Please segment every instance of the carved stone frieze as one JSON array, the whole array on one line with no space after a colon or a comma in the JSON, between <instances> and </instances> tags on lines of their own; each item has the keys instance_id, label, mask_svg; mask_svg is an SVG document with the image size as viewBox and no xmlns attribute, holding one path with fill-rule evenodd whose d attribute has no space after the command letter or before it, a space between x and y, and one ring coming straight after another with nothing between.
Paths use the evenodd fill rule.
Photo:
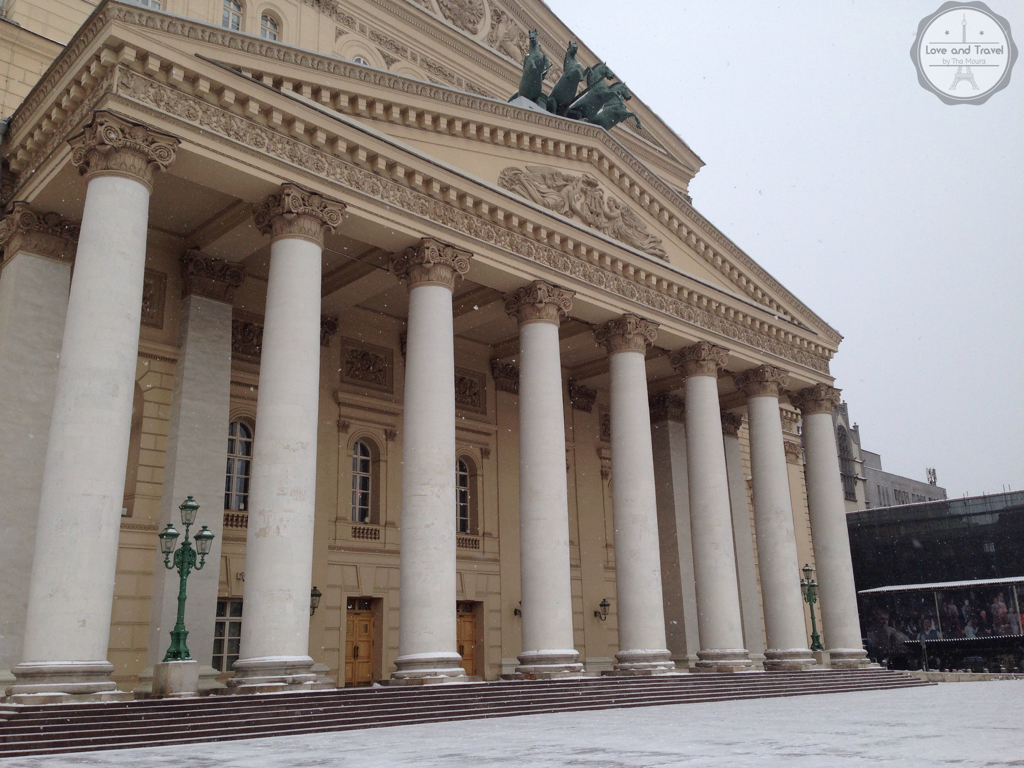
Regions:
<instances>
[{"instance_id":1,"label":"carved stone frieze","mask_svg":"<svg viewBox=\"0 0 1024 768\"><path fill-rule=\"evenodd\" d=\"M228 303L233 302L235 292L244 282L246 274L242 265L202 254L199 250L191 249L181 258L182 276L182 299L193 294Z\"/></svg>"},{"instance_id":2,"label":"carved stone frieze","mask_svg":"<svg viewBox=\"0 0 1024 768\"><path fill-rule=\"evenodd\" d=\"M80 231L80 225L65 220L58 214L50 212L44 213L33 211L26 202L16 201L9 206L7 214L0 222L0 248L4 250L3 261L8 260L19 252L23 251L60 261L73 261Z\"/></svg>"},{"instance_id":3,"label":"carved stone frieze","mask_svg":"<svg viewBox=\"0 0 1024 768\"><path fill-rule=\"evenodd\" d=\"M756 349L822 373L828 373L828 358L802 348L799 342L791 343L619 274L471 213L445 201L432 198L403 184L382 177L324 151L303 143L127 69L121 69L116 91L124 96L243 146L255 156L268 157L316 176L328 179L346 189L427 219L436 224L487 243L621 297Z\"/></svg>"},{"instance_id":4,"label":"carved stone frieze","mask_svg":"<svg viewBox=\"0 0 1024 768\"><path fill-rule=\"evenodd\" d=\"M764 396L779 397L782 392L788 384L789 378L788 372L774 366L762 365L737 374L733 377L736 387L748 397L755 397Z\"/></svg>"},{"instance_id":5,"label":"carved stone frieze","mask_svg":"<svg viewBox=\"0 0 1024 768\"><path fill-rule=\"evenodd\" d=\"M486 375L478 372L460 368L455 368L455 398L456 406L461 409L481 414L487 414L486 397Z\"/></svg>"},{"instance_id":6,"label":"carved stone frieze","mask_svg":"<svg viewBox=\"0 0 1024 768\"><path fill-rule=\"evenodd\" d=\"M572 308L572 302L575 292L554 286L544 281L537 280L503 297L506 312L517 320L520 326L533 322L546 322L558 325L562 316L567 317Z\"/></svg>"},{"instance_id":7,"label":"carved stone frieze","mask_svg":"<svg viewBox=\"0 0 1024 768\"><path fill-rule=\"evenodd\" d=\"M323 196L292 183L281 184L280 192L271 196L262 203L254 206L254 222L263 234L270 234L274 239L289 237L310 240L322 248L325 231L334 231L342 222L345 205L339 201Z\"/></svg>"},{"instance_id":8,"label":"carved stone frieze","mask_svg":"<svg viewBox=\"0 0 1024 768\"><path fill-rule=\"evenodd\" d=\"M166 297L166 289L167 275L162 272L147 268L144 274L141 322L143 325L163 329Z\"/></svg>"},{"instance_id":9,"label":"carved stone frieze","mask_svg":"<svg viewBox=\"0 0 1024 768\"><path fill-rule=\"evenodd\" d=\"M398 433L398 429L384 429L385 440L388 442L393 442L397 439Z\"/></svg>"},{"instance_id":10,"label":"carved stone frieze","mask_svg":"<svg viewBox=\"0 0 1024 768\"><path fill-rule=\"evenodd\" d=\"M518 395L519 389L519 369L514 365L506 363L502 363L498 360L491 360L491 367L492 376L495 382L496 390Z\"/></svg>"},{"instance_id":11,"label":"carved stone frieze","mask_svg":"<svg viewBox=\"0 0 1024 768\"><path fill-rule=\"evenodd\" d=\"M468 271L472 254L431 238L424 238L417 246L407 249L401 256L393 257L391 265L392 271L400 280L406 281L410 290L418 285L427 284L443 285L454 290L455 279L463 277Z\"/></svg>"},{"instance_id":12,"label":"carved stone frieze","mask_svg":"<svg viewBox=\"0 0 1024 768\"><path fill-rule=\"evenodd\" d=\"M697 375L713 376L717 377L719 369L724 368L728 361L729 350L705 341L700 341L692 345L681 349L670 355L670 365L686 378Z\"/></svg>"},{"instance_id":13,"label":"carved stone frieze","mask_svg":"<svg viewBox=\"0 0 1024 768\"><path fill-rule=\"evenodd\" d=\"M648 254L665 259L667 255L660 238L650 233L644 220L629 207L611 195L606 195L597 178L589 174L575 175L554 168L533 165L525 169L509 166L502 170L498 179L499 186L569 218L576 219L604 234Z\"/></svg>"},{"instance_id":14,"label":"carved stone frieze","mask_svg":"<svg viewBox=\"0 0 1024 768\"><path fill-rule=\"evenodd\" d=\"M567 383L567 391L571 405L574 409L588 413L592 412L593 407L597 396L597 391L582 384L569 380Z\"/></svg>"},{"instance_id":15,"label":"carved stone frieze","mask_svg":"<svg viewBox=\"0 0 1024 768\"><path fill-rule=\"evenodd\" d=\"M732 437L738 437L741 428L743 423L743 417L739 414L723 410L721 413L721 418L723 430L723 434Z\"/></svg>"},{"instance_id":16,"label":"carved stone frieze","mask_svg":"<svg viewBox=\"0 0 1024 768\"><path fill-rule=\"evenodd\" d=\"M787 463L798 464L802 464L803 454L802 444L789 440L784 440L783 443L787 461Z\"/></svg>"},{"instance_id":17,"label":"carved stone frieze","mask_svg":"<svg viewBox=\"0 0 1024 768\"><path fill-rule=\"evenodd\" d=\"M526 31L512 17L508 12L499 8L492 2L490 17L491 22L486 42L493 49L504 54L518 63L522 62L529 48L529 40Z\"/></svg>"},{"instance_id":18,"label":"carved stone frieze","mask_svg":"<svg viewBox=\"0 0 1024 768\"><path fill-rule=\"evenodd\" d=\"M93 118L83 131L68 140L72 150L71 162L83 176L111 175L128 177L145 184L151 191L154 174L158 171L167 169L174 160L180 140L173 136L127 120L108 112L94 112Z\"/></svg>"},{"instance_id":19,"label":"carved stone frieze","mask_svg":"<svg viewBox=\"0 0 1024 768\"><path fill-rule=\"evenodd\" d=\"M485 9L483 0L437 0L443 16L455 26L471 35L477 34L483 21Z\"/></svg>"},{"instance_id":20,"label":"carved stone frieze","mask_svg":"<svg viewBox=\"0 0 1024 768\"><path fill-rule=\"evenodd\" d=\"M649 397L650 416L652 423L665 421L684 422L685 409L683 399L670 393L666 393Z\"/></svg>"},{"instance_id":21,"label":"carved stone frieze","mask_svg":"<svg viewBox=\"0 0 1024 768\"><path fill-rule=\"evenodd\" d=\"M320 327L320 343L322 347L328 347L330 343L330 339L339 331L339 318L336 316L321 316Z\"/></svg>"},{"instance_id":22,"label":"carved stone frieze","mask_svg":"<svg viewBox=\"0 0 1024 768\"><path fill-rule=\"evenodd\" d=\"M341 341L341 365L340 378L343 383L365 387L390 393L394 392L393 379L393 353L391 349L343 337Z\"/></svg>"},{"instance_id":23,"label":"carved stone frieze","mask_svg":"<svg viewBox=\"0 0 1024 768\"><path fill-rule=\"evenodd\" d=\"M789 397L791 404L805 415L820 413L832 413L833 409L839 406L841 401L841 390L828 385L819 383L811 387L790 393Z\"/></svg>"},{"instance_id":24,"label":"carved stone frieze","mask_svg":"<svg viewBox=\"0 0 1024 768\"><path fill-rule=\"evenodd\" d=\"M232 358L239 360L254 363L259 363L262 349L262 343L264 328L264 320L262 316L240 310L234 310L232 318Z\"/></svg>"},{"instance_id":25,"label":"carved stone frieze","mask_svg":"<svg viewBox=\"0 0 1024 768\"><path fill-rule=\"evenodd\" d=\"M611 421L610 412L605 408L601 408L599 411L599 439L604 442L611 442Z\"/></svg>"},{"instance_id":26,"label":"carved stone frieze","mask_svg":"<svg viewBox=\"0 0 1024 768\"><path fill-rule=\"evenodd\" d=\"M625 351L646 352L646 348L653 343L657 336L658 324L651 322L631 313L627 313L620 317L607 322L595 329L595 338L598 343L604 346L609 354Z\"/></svg>"}]
</instances>

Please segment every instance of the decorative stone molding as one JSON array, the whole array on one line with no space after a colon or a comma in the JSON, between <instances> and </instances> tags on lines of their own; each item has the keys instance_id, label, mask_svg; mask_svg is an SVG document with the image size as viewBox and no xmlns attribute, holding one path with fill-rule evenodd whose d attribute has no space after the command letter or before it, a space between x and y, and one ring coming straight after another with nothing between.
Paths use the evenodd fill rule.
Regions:
<instances>
[{"instance_id":1,"label":"decorative stone molding","mask_svg":"<svg viewBox=\"0 0 1024 768\"><path fill-rule=\"evenodd\" d=\"M546 322L558 325L562 316L567 317L572 308L572 302L575 292L554 286L544 281L538 280L503 297L506 312L517 320L520 326L533 322Z\"/></svg>"},{"instance_id":2,"label":"decorative stone molding","mask_svg":"<svg viewBox=\"0 0 1024 768\"><path fill-rule=\"evenodd\" d=\"M611 479L612 473L612 458L610 449L606 447L600 447L597 449L600 465L600 474L603 480L608 481Z\"/></svg>"},{"instance_id":3,"label":"decorative stone molding","mask_svg":"<svg viewBox=\"0 0 1024 768\"><path fill-rule=\"evenodd\" d=\"M599 439L604 442L611 442L611 422L610 413L606 408L601 408L599 411Z\"/></svg>"},{"instance_id":4,"label":"decorative stone molding","mask_svg":"<svg viewBox=\"0 0 1024 768\"><path fill-rule=\"evenodd\" d=\"M529 40L526 32L512 17L508 12L502 10L492 3L490 16L491 20L490 28L486 41L490 47L514 60L518 63L522 62L529 48Z\"/></svg>"},{"instance_id":5,"label":"decorative stone molding","mask_svg":"<svg viewBox=\"0 0 1024 768\"><path fill-rule=\"evenodd\" d=\"M743 417L739 414L723 410L721 413L721 418L724 435L732 437L738 437L741 428L743 423Z\"/></svg>"},{"instance_id":6,"label":"decorative stone molding","mask_svg":"<svg viewBox=\"0 0 1024 768\"><path fill-rule=\"evenodd\" d=\"M484 446L480 448L480 455L483 460L488 460L491 455L491 448Z\"/></svg>"},{"instance_id":7,"label":"decorative stone molding","mask_svg":"<svg viewBox=\"0 0 1024 768\"><path fill-rule=\"evenodd\" d=\"M398 429L385 429L384 432L386 442L396 442L398 434Z\"/></svg>"},{"instance_id":8,"label":"decorative stone molding","mask_svg":"<svg viewBox=\"0 0 1024 768\"><path fill-rule=\"evenodd\" d=\"M343 383L374 389L390 393L394 392L393 377L393 350L342 337L341 344L341 363L340 378Z\"/></svg>"},{"instance_id":9,"label":"decorative stone molding","mask_svg":"<svg viewBox=\"0 0 1024 768\"><path fill-rule=\"evenodd\" d=\"M281 185L279 193L270 196L264 202L254 206L254 222L261 233L271 235L273 240L284 237L306 239L323 248L325 230L334 231L342 222L345 204L289 182Z\"/></svg>"},{"instance_id":10,"label":"decorative stone molding","mask_svg":"<svg viewBox=\"0 0 1024 768\"><path fill-rule=\"evenodd\" d=\"M784 440L783 443L787 461L787 463L798 464L802 464L803 454L802 447L800 443L788 440Z\"/></svg>"},{"instance_id":11,"label":"decorative stone molding","mask_svg":"<svg viewBox=\"0 0 1024 768\"><path fill-rule=\"evenodd\" d=\"M342 419L338 419L337 424L338 429L339 433L344 434L348 434L352 426L351 422L347 420Z\"/></svg>"},{"instance_id":12,"label":"decorative stone molding","mask_svg":"<svg viewBox=\"0 0 1024 768\"><path fill-rule=\"evenodd\" d=\"M19 252L27 252L59 261L71 262L74 258L80 229L80 225L67 221L55 213L40 213L32 210L27 202L17 201L9 205L7 214L0 222L0 247L4 250L3 261L8 260Z\"/></svg>"},{"instance_id":13,"label":"decorative stone molding","mask_svg":"<svg viewBox=\"0 0 1024 768\"><path fill-rule=\"evenodd\" d=\"M605 347L609 355L625 351L630 351L646 353L646 348L653 343L657 335L658 324L651 322L631 313L627 313L620 317L607 322L595 329L595 336L597 343Z\"/></svg>"},{"instance_id":14,"label":"decorative stone molding","mask_svg":"<svg viewBox=\"0 0 1024 768\"><path fill-rule=\"evenodd\" d=\"M514 365L500 362L499 360L491 360L491 370L495 383L496 390L518 395L519 389L519 369Z\"/></svg>"},{"instance_id":15,"label":"decorative stone molding","mask_svg":"<svg viewBox=\"0 0 1024 768\"><path fill-rule=\"evenodd\" d=\"M763 396L779 397L782 392L788 384L789 378L789 372L770 365L762 365L737 374L733 377L736 387L749 398Z\"/></svg>"},{"instance_id":16,"label":"decorative stone molding","mask_svg":"<svg viewBox=\"0 0 1024 768\"><path fill-rule=\"evenodd\" d=\"M321 316L320 325L320 345L323 347L329 347L330 339L339 331L339 318L336 316Z\"/></svg>"},{"instance_id":17,"label":"decorative stone molding","mask_svg":"<svg viewBox=\"0 0 1024 768\"><path fill-rule=\"evenodd\" d=\"M666 393L653 396L649 398L650 417L653 424L664 421L673 421L679 423L684 423L685 408L683 399L670 393Z\"/></svg>"},{"instance_id":18,"label":"decorative stone molding","mask_svg":"<svg viewBox=\"0 0 1024 768\"><path fill-rule=\"evenodd\" d=\"M805 416L818 413L832 413L833 409L839 406L841 401L841 390L825 384L820 383L811 387L790 393L789 397L791 404L802 412Z\"/></svg>"},{"instance_id":19,"label":"decorative stone molding","mask_svg":"<svg viewBox=\"0 0 1024 768\"><path fill-rule=\"evenodd\" d=\"M472 254L431 238L423 238L417 246L408 249L400 256L392 258L391 268L393 273L401 280L406 281L410 290L419 285L425 284L442 285L453 290L456 278L462 278L468 271Z\"/></svg>"},{"instance_id":20,"label":"decorative stone molding","mask_svg":"<svg viewBox=\"0 0 1024 768\"><path fill-rule=\"evenodd\" d=\"M486 399L486 374L456 367L455 372L455 401L457 408L481 414L487 414Z\"/></svg>"},{"instance_id":21,"label":"decorative stone molding","mask_svg":"<svg viewBox=\"0 0 1024 768\"><path fill-rule=\"evenodd\" d=\"M571 405L575 409L588 413L592 412L593 406L597 396L597 391L579 383L569 380L567 383L567 391Z\"/></svg>"},{"instance_id":22,"label":"decorative stone molding","mask_svg":"<svg viewBox=\"0 0 1024 768\"><path fill-rule=\"evenodd\" d=\"M68 140L72 150L71 161L81 174L89 177L105 175L123 176L143 183L152 192L153 175L158 171L167 169L174 160L180 140L173 136L127 120L105 111L94 112L93 118L83 131Z\"/></svg>"},{"instance_id":23,"label":"decorative stone molding","mask_svg":"<svg viewBox=\"0 0 1024 768\"><path fill-rule=\"evenodd\" d=\"M546 166L527 166L525 170L510 165L502 170L498 178L499 186L569 218L576 219L604 234L652 256L668 259L661 239L649 232L646 222L630 207L611 195L606 195L597 178L587 173L576 175Z\"/></svg>"},{"instance_id":24,"label":"decorative stone molding","mask_svg":"<svg viewBox=\"0 0 1024 768\"><path fill-rule=\"evenodd\" d=\"M243 285L246 275L243 265L203 255L199 250L191 249L181 258L182 276L182 299L192 294L223 302L232 303L236 289Z\"/></svg>"},{"instance_id":25,"label":"decorative stone molding","mask_svg":"<svg viewBox=\"0 0 1024 768\"><path fill-rule=\"evenodd\" d=\"M262 349L262 341L264 329L264 320L262 316L236 309L233 313L232 320L232 358L239 360L254 363L259 363Z\"/></svg>"},{"instance_id":26,"label":"decorative stone molding","mask_svg":"<svg viewBox=\"0 0 1024 768\"><path fill-rule=\"evenodd\" d=\"M144 275L141 320L141 324L159 329L163 329L166 297L166 287L167 275L162 272L147 268Z\"/></svg>"},{"instance_id":27,"label":"decorative stone molding","mask_svg":"<svg viewBox=\"0 0 1024 768\"><path fill-rule=\"evenodd\" d=\"M724 368L728 361L729 350L705 341L700 341L692 345L681 349L671 354L670 365L685 378L698 375L713 376L717 377L719 369Z\"/></svg>"},{"instance_id":28,"label":"decorative stone molding","mask_svg":"<svg viewBox=\"0 0 1024 768\"><path fill-rule=\"evenodd\" d=\"M480 27L484 17L485 9L483 0L437 0L443 16L455 26L471 35L475 35L480 31Z\"/></svg>"}]
</instances>

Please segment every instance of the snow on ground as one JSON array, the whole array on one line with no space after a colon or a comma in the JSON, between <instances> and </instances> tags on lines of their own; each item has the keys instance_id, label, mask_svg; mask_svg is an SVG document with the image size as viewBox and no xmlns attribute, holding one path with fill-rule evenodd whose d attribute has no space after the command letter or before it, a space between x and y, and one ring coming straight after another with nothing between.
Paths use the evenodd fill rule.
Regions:
<instances>
[{"instance_id":1,"label":"snow on ground","mask_svg":"<svg viewBox=\"0 0 1024 768\"><path fill-rule=\"evenodd\" d=\"M0 760L0 767L112 766L138 768L212 768L389 768L414 765L418 768L454 768L484 766L520 768L645 768L669 766L717 767L776 766L783 768L865 768L877 766L1024 766L1024 681L990 681L888 691L864 692L516 717L206 744Z\"/></svg>"}]
</instances>

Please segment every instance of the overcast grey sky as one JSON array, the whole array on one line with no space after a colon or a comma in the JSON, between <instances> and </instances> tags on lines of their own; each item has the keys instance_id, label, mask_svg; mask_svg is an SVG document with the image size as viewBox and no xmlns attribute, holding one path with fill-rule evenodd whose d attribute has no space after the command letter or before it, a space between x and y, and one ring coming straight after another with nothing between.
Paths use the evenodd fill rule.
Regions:
<instances>
[{"instance_id":1,"label":"overcast grey sky","mask_svg":"<svg viewBox=\"0 0 1024 768\"><path fill-rule=\"evenodd\" d=\"M706 164L690 187L696 208L845 337L831 366L866 448L881 454L885 470L924 480L926 467L934 466L951 497L1024 488L1024 72L1024 56L1016 63L1009 86L981 105L947 105L920 86L909 54L920 21L937 10L943 1L738 0L546 0L554 12L699 154ZM1008 20L1018 48L1024 49L1024 6L1017 0L989 0L988 7Z\"/></svg>"}]
</instances>

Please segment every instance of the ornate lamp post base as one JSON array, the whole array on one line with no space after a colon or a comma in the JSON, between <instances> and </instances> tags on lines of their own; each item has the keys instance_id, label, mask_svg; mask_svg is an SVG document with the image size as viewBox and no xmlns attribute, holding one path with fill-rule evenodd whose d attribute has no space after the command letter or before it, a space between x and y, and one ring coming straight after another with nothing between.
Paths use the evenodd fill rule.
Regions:
<instances>
[{"instance_id":1,"label":"ornate lamp post base","mask_svg":"<svg viewBox=\"0 0 1024 768\"><path fill-rule=\"evenodd\" d=\"M199 664L194 660L158 662L154 667L152 694L152 698L173 698L198 696Z\"/></svg>"}]
</instances>

